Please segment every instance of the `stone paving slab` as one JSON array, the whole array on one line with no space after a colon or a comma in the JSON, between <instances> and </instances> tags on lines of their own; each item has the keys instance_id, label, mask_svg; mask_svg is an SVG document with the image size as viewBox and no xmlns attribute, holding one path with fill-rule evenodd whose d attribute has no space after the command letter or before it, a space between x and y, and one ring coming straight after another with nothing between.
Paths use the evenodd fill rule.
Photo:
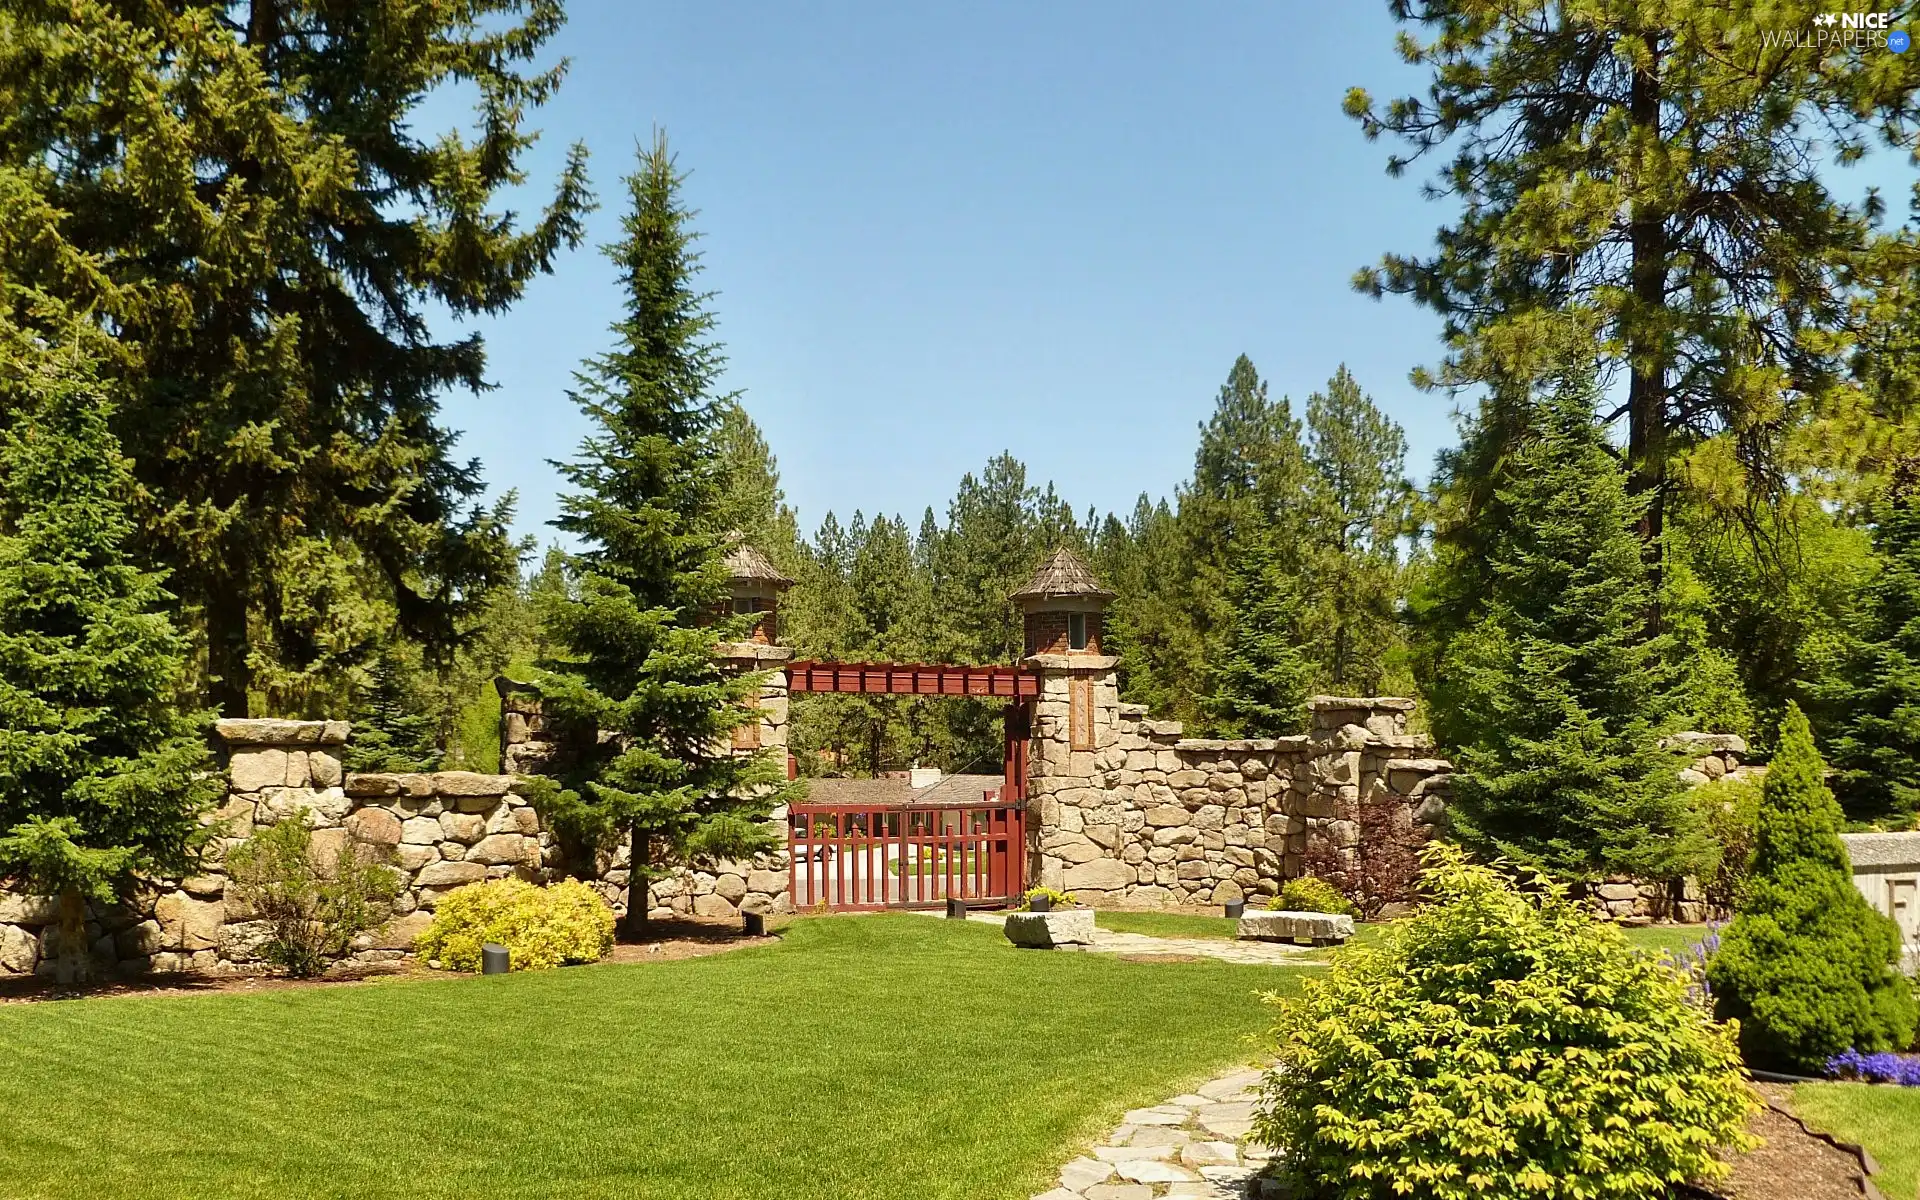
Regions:
<instances>
[{"instance_id":1,"label":"stone paving slab","mask_svg":"<svg viewBox=\"0 0 1920 1200\"><path fill-rule=\"evenodd\" d=\"M1103 1142L1061 1169L1058 1186L1038 1195L1033 1200L1261 1200L1278 1190L1257 1177L1271 1157L1271 1150L1248 1139L1262 1073L1256 1070L1240 1070L1220 1077L1165 1103L1129 1111Z\"/></svg>"},{"instance_id":2,"label":"stone paving slab","mask_svg":"<svg viewBox=\"0 0 1920 1200\"><path fill-rule=\"evenodd\" d=\"M1315 948L1275 942L1243 942L1221 939L1160 937L1133 933L1120 933L1096 927L1090 944L1054 946L1059 950L1146 956L1185 956L1210 958L1237 964L1315 967L1326 965L1312 957L1318 953ZM969 921L1005 927L1006 914L990 912L968 914ZM915 910L926 916L945 919L943 912Z\"/></svg>"}]
</instances>

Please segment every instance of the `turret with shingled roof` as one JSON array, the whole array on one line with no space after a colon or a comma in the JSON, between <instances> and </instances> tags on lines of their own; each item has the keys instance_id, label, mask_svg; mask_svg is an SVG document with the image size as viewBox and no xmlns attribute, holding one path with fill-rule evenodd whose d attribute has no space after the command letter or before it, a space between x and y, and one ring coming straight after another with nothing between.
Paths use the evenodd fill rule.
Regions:
<instances>
[{"instance_id":1,"label":"turret with shingled roof","mask_svg":"<svg viewBox=\"0 0 1920 1200\"><path fill-rule=\"evenodd\" d=\"M1025 654L1074 654L1099 655L1104 611L1116 594L1104 587L1087 564L1070 549L1061 545L1046 558L1024 585L1009 596L1023 608L1025 631Z\"/></svg>"},{"instance_id":2,"label":"turret with shingled roof","mask_svg":"<svg viewBox=\"0 0 1920 1200\"><path fill-rule=\"evenodd\" d=\"M796 582L780 571L765 554L736 533L730 536L723 562L729 577L731 612L737 615L764 614L756 621L748 640L754 643L770 645L777 641L779 594Z\"/></svg>"}]
</instances>

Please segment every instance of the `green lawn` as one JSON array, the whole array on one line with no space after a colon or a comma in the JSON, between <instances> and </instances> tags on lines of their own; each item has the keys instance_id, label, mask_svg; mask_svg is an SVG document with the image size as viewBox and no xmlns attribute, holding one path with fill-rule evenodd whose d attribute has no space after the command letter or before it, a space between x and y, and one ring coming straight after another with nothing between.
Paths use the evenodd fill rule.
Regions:
<instances>
[{"instance_id":1,"label":"green lawn","mask_svg":"<svg viewBox=\"0 0 1920 1200\"><path fill-rule=\"evenodd\" d=\"M1211 962L1143 964L1108 956L1017 951L991 926L893 915L795 921L779 945L684 961L243 994L128 997L0 1007L0 1196L18 1200L256 1197L699 1197L722 1200L888 1197L1017 1200L1047 1189L1078 1141L1104 1133L1126 1108L1156 1102L1250 1057L1269 1016L1254 993L1294 986L1302 972Z\"/></svg>"},{"instance_id":2,"label":"green lawn","mask_svg":"<svg viewBox=\"0 0 1920 1200\"><path fill-rule=\"evenodd\" d=\"M1657 955L1663 951L1670 952L1677 958L1690 946L1699 942L1706 936L1708 926L1702 925L1651 925L1635 928L1626 928L1621 930L1631 945Z\"/></svg>"},{"instance_id":3,"label":"green lawn","mask_svg":"<svg viewBox=\"0 0 1920 1200\"><path fill-rule=\"evenodd\" d=\"M1137 912L1097 910L1095 920L1098 927L1116 932L1175 938L1203 938L1234 939L1238 921L1222 917L1170 912Z\"/></svg>"},{"instance_id":4,"label":"green lawn","mask_svg":"<svg viewBox=\"0 0 1920 1200\"><path fill-rule=\"evenodd\" d=\"M1810 1126L1864 1146L1880 1161L1883 1173L1873 1177L1877 1188L1891 1200L1909 1200L1920 1191L1920 1089L1855 1083L1798 1084L1793 1091L1793 1108Z\"/></svg>"}]
</instances>

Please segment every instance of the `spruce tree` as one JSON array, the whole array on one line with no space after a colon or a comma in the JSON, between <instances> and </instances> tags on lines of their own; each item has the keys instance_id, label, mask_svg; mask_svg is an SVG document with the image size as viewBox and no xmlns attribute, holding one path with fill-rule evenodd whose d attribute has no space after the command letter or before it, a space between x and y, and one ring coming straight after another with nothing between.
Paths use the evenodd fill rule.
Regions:
<instances>
[{"instance_id":1,"label":"spruce tree","mask_svg":"<svg viewBox=\"0 0 1920 1200\"><path fill-rule=\"evenodd\" d=\"M694 289L699 266L680 174L663 135L657 134L626 181L630 201L621 239L607 249L626 290L625 317L613 326L616 348L587 362L572 395L594 427L574 460L557 466L571 485L555 523L582 546L569 565L574 587L551 607L554 634L567 652L538 675L551 714L601 732L601 745L541 801L572 833L600 842L624 834L630 846L629 931L645 928L649 882L675 863L741 858L772 847L762 822L784 795L784 766L764 753L734 755L729 734L753 716L761 675L730 672L715 659L715 643L740 638L750 618L719 615L728 593L716 428L726 398L713 392L723 361L706 295Z\"/></svg>"},{"instance_id":2,"label":"spruce tree","mask_svg":"<svg viewBox=\"0 0 1920 1200\"><path fill-rule=\"evenodd\" d=\"M1867 590L1864 618L1848 639L1842 669L1815 691L1833 718L1828 757L1837 769L1837 788L1844 810L1852 819L1881 823L1897 829L1911 827L1920 814L1920 480L1910 468L1900 473L1885 498L1874 507L1873 538L1880 570Z\"/></svg>"},{"instance_id":3,"label":"spruce tree","mask_svg":"<svg viewBox=\"0 0 1920 1200\"><path fill-rule=\"evenodd\" d=\"M1648 634L1644 618L1651 582L1633 529L1644 500L1629 495L1624 471L1593 416L1590 379L1575 378L1538 402L1530 436L1509 454L1496 481L1499 525L1482 531L1482 558L1464 563L1455 553L1441 559L1436 572L1467 571L1477 584L1472 616L1443 648L1431 683L1436 733L1455 750L1455 829L1469 843L1577 880L1623 872L1652 878L1684 874L1704 851L1676 774L1680 764L1657 746L1662 724L1674 706L1664 638Z\"/></svg>"},{"instance_id":4,"label":"spruce tree","mask_svg":"<svg viewBox=\"0 0 1920 1200\"><path fill-rule=\"evenodd\" d=\"M1236 547L1229 575L1227 631L1220 640L1220 659L1210 672L1207 711L1212 727L1229 737L1269 737L1302 733L1306 727L1305 701L1314 669L1300 648L1302 609L1297 579L1282 566L1280 557L1264 539Z\"/></svg>"},{"instance_id":5,"label":"spruce tree","mask_svg":"<svg viewBox=\"0 0 1920 1200\"><path fill-rule=\"evenodd\" d=\"M274 0L187 0L163 4L32 1L0 10L0 166L31 187L36 210L59 213L54 240L84 256L81 271L37 253L21 283L100 315L117 346L102 363L119 399L115 430L133 465L140 554L170 567L169 586L203 628L208 696L228 716L245 716L252 701L289 709L374 656L395 627L441 656L469 629L490 587L512 574L507 505L485 506L478 464L459 460L437 410L446 392L487 387L481 336L434 337L435 314L465 319L500 313L581 234L588 198L581 147L569 154L544 209L530 223L499 203L526 183L527 116L552 96L565 67L534 64L563 21L560 0L311 4ZM458 94L474 97L472 132L420 129L423 101Z\"/></svg>"},{"instance_id":6,"label":"spruce tree","mask_svg":"<svg viewBox=\"0 0 1920 1200\"><path fill-rule=\"evenodd\" d=\"M435 718L424 711L425 706L408 690L407 681L416 668L400 658L401 647L393 646L368 668L368 682L349 711L352 735L343 760L349 770L361 772L417 772L438 770L441 762Z\"/></svg>"},{"instance_id":7,"label":"spruce tree","mask_svg":"<svg viewBox=\"0 0 1920 1200\"><path fill-rule=\"evenodd\" d=\"M1814 1073L1832 1056L1852 1048L1866 1053L1907 1049L1914 1035L1916 1017L1913 984L1899 973L1900 933L1894 921L1874 911L1854 885L1847 850L1837 835L1842 814L1823 778L1824 768L1804 715L1791 703L1763 786L1753 863L1733 919L1707 969L1719 1016L1739 1020L1742 1048L1751 1064Z\"/></svg>"},{"instance_id":8,"label":"spruce tree","mask_svg":"<svg viewBox=\"0 0 1920 1200\"><path fill-rule=\"evenodd\" d=\"M0 379L12 418L0 434L0 875L21 876L32 887L66 896L66 925L77 932L79 897L105 898L130 870L175 874L190 868L205 831L197 818L223 791L206 752L205 715L178 705L186 686L188 645L165 613L173 598L163 590L161 574L140 568L128 555L130 471L109 430L110 406L87 361L64 349L43 352Z\"/></svg>"}]
</instances>

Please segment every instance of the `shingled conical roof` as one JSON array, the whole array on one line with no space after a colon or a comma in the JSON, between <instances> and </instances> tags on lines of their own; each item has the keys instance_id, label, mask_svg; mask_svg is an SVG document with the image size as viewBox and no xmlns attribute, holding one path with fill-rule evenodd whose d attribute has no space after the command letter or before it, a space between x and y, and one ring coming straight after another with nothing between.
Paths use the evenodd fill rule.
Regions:
<instances>
[{"instance_id":1,"label":"shingled conical roof","mask_svg":"<svg viewBox=\"0 0 1920 1200\"><path fill-rule=\"evenodd\" d=\"M735 540L723 559L731 579L773 583L779 587L791 586L795 581L781 573L763 553L743 540Z\"/></svg>"},{"instance_id":2,"label":"shingled conical roof","mask_svg":"<svg viewBox=\"0 0 1920 1200\"><path fill-rule=\"evenodd\" d=\"M1069 549L1063 546L1055 550L1039 567L1025 585L1012 593L1010 598L1091 597L1111 599L1116 595L1102 586L1089 567Z\"/></svg>"}]
</instances>

